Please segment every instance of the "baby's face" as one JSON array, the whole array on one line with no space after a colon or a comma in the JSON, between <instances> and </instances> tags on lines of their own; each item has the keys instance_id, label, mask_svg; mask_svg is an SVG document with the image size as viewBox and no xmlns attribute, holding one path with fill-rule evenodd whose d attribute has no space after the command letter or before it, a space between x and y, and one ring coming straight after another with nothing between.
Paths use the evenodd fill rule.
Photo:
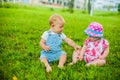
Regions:
<instances>
[{"instance_id":1,"label":"baby's face","mask_svg":"<svg viewBox=\"0 0 120 80\"><path fill-rule=\"evenodd\" d=\"M55 24L55 25L51 27L53 31L53 32L58 33L58 34L62 32L64 28L64 25L62 24Z\"/></svg>"},{"instance_id":2,"label":"baby's face","mask_svg":"<svg viewBox=\"0 0 120 80\"><path fill-rule=\"evenodd\" d=\"M100 38L92 37L89 36L88 38L92 41L96 41L101 39Z\"/></svg>"}]
</instances>

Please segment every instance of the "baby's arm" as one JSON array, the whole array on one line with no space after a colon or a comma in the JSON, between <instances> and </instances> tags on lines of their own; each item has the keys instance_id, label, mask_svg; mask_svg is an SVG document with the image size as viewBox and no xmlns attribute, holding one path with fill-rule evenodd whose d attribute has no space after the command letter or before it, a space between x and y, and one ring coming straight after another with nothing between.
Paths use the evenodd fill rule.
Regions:
<instances>
[{"instance_id":1,"label":"baby's arm","mask_svg":"<svg viewBox=\"0 0 120 80\"><path fill-rule=\"evenodd\" d=\"M40 40L40 45L45 51L49 51L50 49L50 47L45 45L45 42L47 42L43 39Z\"/></svg>"},{"instance_id":2,"label":"baby's arm","mask_svg":"<svg viewBox=\"0 0 120 80\"><path fill-rule=\"evenodd\" d=\"M81 46L76 45L76 43L72 40L69 38L65 38L64 41L74 48L76 50L81 48Z\"/></svg>"},{"instance_id":3,"label":"baby's arm","mask_svg":"<svg viewBox=\"0 0 120 80\"><path fill-rule=\"evenodd\" d=\"M108 56L109 52L109 45L105 50L101 56L99 56L100 59L104 59Z\"/></svg>"}]
</instances>

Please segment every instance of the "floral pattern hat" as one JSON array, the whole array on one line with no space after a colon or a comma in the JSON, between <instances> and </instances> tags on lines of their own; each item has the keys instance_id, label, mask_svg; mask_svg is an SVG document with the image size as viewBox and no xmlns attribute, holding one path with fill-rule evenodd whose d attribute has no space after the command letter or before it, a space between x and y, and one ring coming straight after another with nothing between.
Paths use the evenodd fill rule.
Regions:
<instances>
[{"instance_id":1,"label":"floral pattern hat","mask_svg":"<svg viewBox=\"0 0 120 80\"><path fill-rule=\"evenodd\" d=\"M92 37L103 38L103 28L101 24L96 22L93 22L89 24L88 28L84 31L87 35Z\"/></svg>"}]
</instances>

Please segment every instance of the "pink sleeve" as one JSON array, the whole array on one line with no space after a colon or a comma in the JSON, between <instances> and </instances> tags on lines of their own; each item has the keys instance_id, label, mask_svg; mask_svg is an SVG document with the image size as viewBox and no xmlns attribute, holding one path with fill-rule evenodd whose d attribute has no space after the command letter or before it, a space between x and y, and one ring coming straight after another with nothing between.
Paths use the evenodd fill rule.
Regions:
<instances>
[{"instance_id":1,"label":"pink sleeve","mask_svg":"<svg viewBox=\"0 0 120 80\"><path fill-rule=\"evenodd\" d=\"M103 44L102 42L103 46L104 50L105 49L109 46L109 42L107 40L103 40Z\"/></svg>"}]
</instances>

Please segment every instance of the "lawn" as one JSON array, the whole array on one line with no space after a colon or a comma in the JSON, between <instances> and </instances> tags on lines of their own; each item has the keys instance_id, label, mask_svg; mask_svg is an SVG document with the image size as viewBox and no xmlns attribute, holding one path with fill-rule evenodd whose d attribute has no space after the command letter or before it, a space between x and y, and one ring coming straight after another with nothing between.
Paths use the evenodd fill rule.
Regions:
<instances>
[{"instance_id":1,"label":"lawn","mask_svg":"<svg viewBox=\"0 0 120 80\"><path fill-rule=\"evenodd\" d=\"M14 76L15 77L19 80L119 80L120 74L120 22L120 14L116 12L107 12L95 11L93 15L94 16L89 16L85 11L79 10L74 10L74 13L69 13L67 9L62 9L54 8L54 9L46 7L39 6L19 5L7 4L4 6L0 5L0 80L12 80ZM107 58L107 62L105 66L101 67L95 67L91 66L89 67L85 67L85 62L83 61L76 64L72 66L67 65L71 61L72 55L72 53L74 49L63 42L63 46L62 47L67 53L67 61L65 65L65 69L62 70L57 67L58 62L54 62L52 65L53 70L51 73L47 73L46 74L44 65L40 62L39 58L41 49L39 45L39 43L41 36L44 31L49 29L49 25L48 20L50 16L55 13L57 13L63 16L66 22L64 32L67 36L68 37L74 40L77 44L82 46L84 41L87 36L84 33L84 31L90 22L94 21L98 22L102 24L104 28L104 38L105 38L109 41L110 45L110 52L108 57Z\"/></svg>"}]
</instances>

